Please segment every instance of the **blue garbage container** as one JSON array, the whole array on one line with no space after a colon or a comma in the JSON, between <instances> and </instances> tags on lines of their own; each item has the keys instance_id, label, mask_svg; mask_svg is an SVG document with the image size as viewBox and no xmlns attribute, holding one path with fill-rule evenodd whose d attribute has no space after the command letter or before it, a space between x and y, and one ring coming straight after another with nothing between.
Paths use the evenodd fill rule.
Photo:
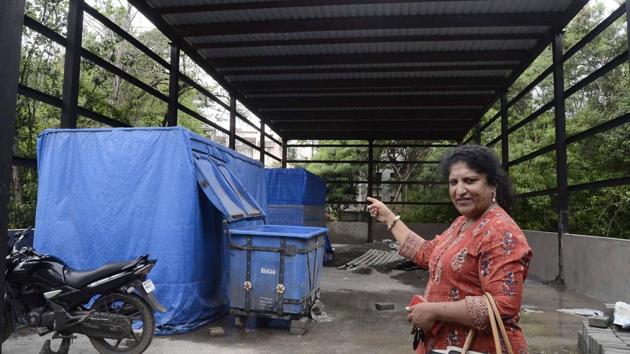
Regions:
<instances>
[{"instance_id":1,"label":"blue garbage container","mask_svg":"<svg viewBox=\"0 0 630 354\"><path fill-rule=\"evenodd\" d=\"M293 319L309 315L312 304L318 297L323 264L326 228L282 225L258 225L246 227L230 229L230 296L231 312L238 317L252 315L272 318Z\"/></svg>"}]
</instances>

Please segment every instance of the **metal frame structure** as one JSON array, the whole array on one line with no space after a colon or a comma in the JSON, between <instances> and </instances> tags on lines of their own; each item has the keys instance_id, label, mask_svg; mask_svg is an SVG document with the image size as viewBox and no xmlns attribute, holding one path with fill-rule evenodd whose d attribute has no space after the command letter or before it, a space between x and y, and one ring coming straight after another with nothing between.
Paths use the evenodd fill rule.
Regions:
<instances>
[{"instance_id":1,"label":"metal frame structure","mask_svg":"<svg viewBox=\"0 0 630 354\"><path fill-rule=\"evenodd\" d=\"M5 238L7 237L11 175L11 168L5 168L11 165L14 139L16 108L17 86L7 85L0 92L0 211L0 229L3 233L0 243L0 293L4 298L5 288L5 261L8 250ZM0 56L0 76L7 82L17 82L19 75L19 66L21 49L22 27L25 0L8 0L0 2L0 46L6 54ZM8 323L4 322L4 308L3 304L0 308L0 333ZM0 354L2 351L2 343L0 343Z\"/></svg>"},{"instance_id":2,"label":"metal frame structure","mask_svg":"<svg viewBox=\"0 0 630 354\"><path fill-rule=\"evenodd\" d=\"M174 1L173 6L152 7L153 2L129 0L172 41L169 63L83 0L70 0L67 33L65 37L24 14L24 0L2 0L0 4L0 76L8 82L17 82L22 24L66 49L62 98L19 84L16 88L18 94L62 109L60 127L75 128L78 115L116 128L129 125L78 105L80 62L85 59L167 104L166 126L177 125L177 112L182 112L227 135L230 147L235 148L237 140L259 152L261 162L270 157L285 166L291 163L353 163L367 166L367 181L326 181L330 184L347 183L367 183L369 193L381 182L374 179L375 164L399 163L416 164L434 164L438 161L382 161L374 157L374 149L390 147L450 147L458 144L378 144L379 140L394 139L459 141L472 129L470 140L481 142L484 131L501 118L501 134L487 143L490 147L501 141L502 162L506 169L553 151L557 152L557 188L521 193L520 198L559 195L559 243L568 229L568 199L571 192L630 184L630 176L575 185L567 185L566 145L626 124L630 121L629 113L579 133L565 136L564 100L579 90L630 59L626 51L567 89L562 86L563 63L624 14L630 15L629 0L566 52L562 53L562 29L588 0L566 0L562 2L500 2L502 6L517 6L517 11L460 14L459 10L441 14L417 14L404 9L424 6L424 1L400 0L305 0L250 2L183 6ZM169 93L164 94L81 46L83 19L85 12L169 71ZM36 167L35 160L12 155L16 99L15 89L9 85L0 95L0 111L8 117L1 121L0 228L6 228L10 166ZM287 150L292 147L336 147L331 144L289 144L291 139L365 139L366 143L340 146L367 149L365 161L305 161L287 159ZM555 109L557 142L510 161L508 135L539 117L551 108ZM230 112L230 127L226 130L177 100L180 80ZM509 109L553 72L555 98L516 124L508 125ZM507 99L507 90L549 43L553 43L554 63L511 100ZM227 104L179 70L180 53L186 54L231 94ZM206 23L175 23L171 20L202 12L209 18L224 11L239 15L237 20ZM317 18L311 11L313 7L342 6L349 18ZM260 145L253 144L235 133L238 118L260 133ZM261 19L269 11L280 13L283 7L298 12L306 18ZM260 118L260 124L255 124L237 111L238 101ZM483 114L499 100L501 110L485 124L480 124ZM266 140L282 146L282 156L278 157L264 151ZM467 30L490 25L509 31L473 34ZM385 182L385 184L440 185L437 181ZM567 5L552 11L528 10L527 6L556 6L560 3ZM444 205L449 203L420 201L391 203L402 205ZM456 34L426 32L432 28L458 30ZM359 52L345 52L338 48L348 46L360 48ZM412 29L418 33L402 35L395 32L401 29ZM241 39L250 34L262 34L265 39ZM249 49L255 54L237 55L225 54ZM506 41L501 48L488 46L488 42ZM370 36L356 34L365 31L388 33ZM265 124L282 138L277 139L266 131ZM209 41L206 36L226 36L221 40ZM381 44L395 51L375 51ZM402 14L387 15L390 6ZM443 1L446 9L459 0ZM0 242L0 258L6 250L4 242ZM560 260L558 279L562 281L562 264ZM406 45L420 49L400 50ZM471 43L475 49L460 49ZM365 202L328 201L358 204ZM283 75L292 79L275 80ZM306 52L317 49L313 56ZM494 71L510 74L489 74ZM348 110L328 110L341 107ZM291 52L274 53L285 49ZM443 49L429 49L435 45Z\"/></svg>"},{"instance_id":3,"label":"metal frame structure","mask_svg":"<svg viewBox=\"0 0 630 354\"><path fill-rule=\"evenodd\" d=\"M628 49L568 88L564 88L564 71L563 64L621 17L625 13L630 34L630 2L628 0L563 54L563 32L557 33L552 42L552 51L553 63L510 100L507 99L507 88L502 91L500 98L500 110L474 133L480 135L501 117L501 134L488 142L487 146L493 146L501 141L502 163L507 172L510 168L551 152L556 153L556 188L528 192L519 194L518 198L526 198L555 195L557 199L558 228L558 281L563 282L562 237L569 232L569 199L572 192L630 185L630 176L589 182L573 185L568 185L567 145L630 123L630 113L624 114L586 130L567 136L566 127L565 100L586 86L623 64L630 64L630 53ZM554 109L555 132L555 143L543 147L513 160L509 160L509 135L524 126L534 121L552 108ZM552 73L553 75L554 98L512 126L508 126L509 109ZM474 134L463 142L468 143L476 139Z\"/></svg>"}]
</instances>

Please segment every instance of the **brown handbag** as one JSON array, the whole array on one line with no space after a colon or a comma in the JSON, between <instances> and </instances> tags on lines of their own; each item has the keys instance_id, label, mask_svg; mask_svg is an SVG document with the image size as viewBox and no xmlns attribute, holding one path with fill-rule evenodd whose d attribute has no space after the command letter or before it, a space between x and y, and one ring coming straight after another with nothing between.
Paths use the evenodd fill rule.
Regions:
<instances>
[{"instance_id":1,"label":"brown handbag","mask_svg":"<svg viewBox=\"0 0 630 354\"><path fill-rule=\"evenodd\" d=\"M502 354L500 338L503 337L508 354L513 354L512 347L496 304L491 294L486 291L483 296L487 306L490 324L493 336L496 354ZM476 334L476 330L471 328L467 336L463 348L448 347L447 350L434 350L429 354L442 354L446 353L451 354L467 354Z\"/></svg>"}]
</instances>

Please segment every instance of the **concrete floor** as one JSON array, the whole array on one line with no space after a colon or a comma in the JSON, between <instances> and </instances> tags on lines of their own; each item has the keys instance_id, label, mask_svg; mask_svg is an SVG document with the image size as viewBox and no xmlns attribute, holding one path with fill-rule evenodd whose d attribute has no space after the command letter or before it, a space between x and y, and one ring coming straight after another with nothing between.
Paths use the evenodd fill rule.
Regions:
<instances>
[{"instance_id":1,"label":"concrete floor","mask_svg":"<svg viewBox=\"0 0 630 354\"><path fill-rule=\"evenodd\" d=\"M338 245L335 263L325 269L321 286L321 298L331 322L311 323L308 334L300 336L290 335L287 328L259 326L251 320L245 330L234 329L232 317L227 317L212 326L223 326L227 334L222 337L209 337L207 325L189 334L155 338L146 353L164 354L173 353L412 353L408 341L409 325L406 321L404 308L413 293L422 293L428 274L422 270L408 271L380 271L369 269L351 272L335 267L367 251L369 245ZM583 295L528 280L526 285L521 323L527 338L532 353L571 353L576 351L577 336L576 332L581 325L582 317L556 312L561 308L601 308L601 302ZM2 347L4 353L38 353L45 338L34 335L25 335L11 337ZM70 354L96 353L85 336L81 336L72 345ZM374 307L375 302L390 302L396 304L396 310L378 312Z\"/></svg>"}]
</instances>

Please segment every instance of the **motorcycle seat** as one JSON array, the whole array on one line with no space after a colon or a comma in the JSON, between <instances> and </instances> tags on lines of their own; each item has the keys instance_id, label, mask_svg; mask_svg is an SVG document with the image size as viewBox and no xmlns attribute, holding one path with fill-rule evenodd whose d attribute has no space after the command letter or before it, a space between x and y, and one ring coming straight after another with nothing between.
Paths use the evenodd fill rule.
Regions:
<instances>
[{"instance_id":1,"label":"motorcycle seat","mask_svg":"<svg viewBox=\"0 0 630 354\"><path fill-rule=\"evenodd\" d=\"M67 267L64 271L65 280L67 285L71 286L78 289L83 287L93 282L115 274L126 269L131 268L141 261L145 257L143 256L129 261L113 263L104 265L96 269L81 271Z\"/></svg>"}]
</instances>

